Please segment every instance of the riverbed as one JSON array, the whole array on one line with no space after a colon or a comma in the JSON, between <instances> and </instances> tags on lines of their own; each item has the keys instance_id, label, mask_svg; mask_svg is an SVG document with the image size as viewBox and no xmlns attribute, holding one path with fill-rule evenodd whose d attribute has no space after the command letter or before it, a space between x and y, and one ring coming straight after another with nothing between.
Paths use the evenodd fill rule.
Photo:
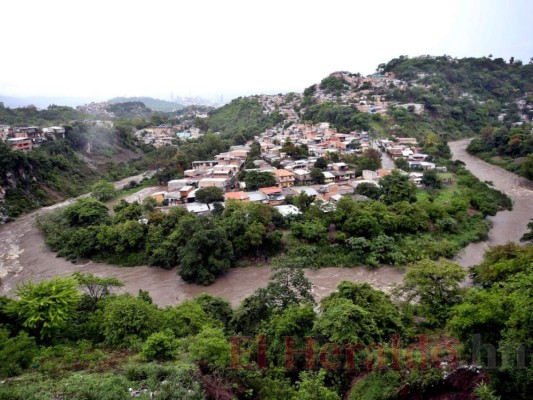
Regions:
<instances>
[{"instance_id":1,"label":"riverbed","mask_svg":"<svg viewBox=\"0 0 533 400\"><path fill-rule=\"evenodd\" d=\"M223 297L235 305L259 288L267 285L271 270L269 266L237 268L218 278L216 282L209 286L202 286L186 283L172 270L144 266L130 268L89 261L84 263L75 264L57 256L46 247L41 234L34 224L37 215L71 203L73 199L57 205L40 209L0 227L0 295L11 295L18 284L31 280L38 281L60 275L66 275L76 272L92 273L101 276L115 276L125 283L124 291L135 294L141 289L149 291L155 302L161 306L176 304L204 292ZM513 200L513 211L504 211L491 218L493 225L486 242L472 244L466 247L456 258L457 262L466 267L480 262L488 246L518 240L526 230L526 225L533 216L533 192L531 182L467 154L464 149L469 142L464 140L450 143L454 159L461 159L479 179L492 181L495 187L504 192ZM306 275L313 283L313 293L317 300L331 293L342 280L361 282L367 282L379 289L387 291L394 285L402 281L403 273L400 268L385 266L378 269L372 270L363 267L345 268L326 268L318 270L306 270ZM117 187L124 186L130 180L138 180L137 176L117 183Z\"/></svg>"}]
</instances>

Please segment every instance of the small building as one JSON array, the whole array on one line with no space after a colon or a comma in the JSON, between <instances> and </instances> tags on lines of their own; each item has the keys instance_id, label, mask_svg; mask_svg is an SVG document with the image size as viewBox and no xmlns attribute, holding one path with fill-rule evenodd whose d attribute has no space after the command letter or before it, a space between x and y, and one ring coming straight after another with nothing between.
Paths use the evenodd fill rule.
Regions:
<instances>
[{"instance_id":1,"label":"small building","mask_svg":"<svg viewBox=\"0 0 533 400\"><path fill-rule=\"evenodd\" d=\"M259 191L265 195L270 204L281 204L285 199L282 192L282 188L276 187L267 187L263 188L260 188Z\"/></svg>"},{"instance_id":2,"label":"small building","mask_svg":"<svg viewBox=\"0 0 533 400\"><path fill-rule=\"evenodd\" d=\"M226 201L231 200L233 200L241 202L246 202L250 200L249 196L246 192L240 191L236 191L238 192L229 192L225 193L225 199Z\"/></svg>"},{"instance_id":3,"label":"small building","mask_svg":"<svg viewBox=\"0 0 533 400\"><path fill-rule=\"evenodd\" d=\"M10 146L12 150L21 150L19 151L27 152L31 151L33 147L33 143L31 139L27 138L11 138L7 139L8 146Z\"/></svg>"},{"instance_id":4,"label":"small building","mask_svg":"<svg viewBox=\"0 0 533 400\"><path fill-rule=\"evenodd\" d=\"M277 210L278 210L283 217L296 216L302 214L302 213L296 206L292 205L279 205L273 207Z\"/></svg>"},{"instance_id":5,"label":"small building","mask_svg":"<svg viewBox=\"0 0 533 400\"><path fill-rule=\"evenodd\" d=\"M278 186L284 188L293 186L295 181L295 175L294 173L284 169L277 169L273 171L274 175L275 175Z\"/></svg>"},{"instance_id":6,"label":"small building","mask_svg":"<svg viewBox=\"0 0 533 400\"><path fill-rule=\"evenodd\" d=\"M150 195L150 197L154 199L157 203L162 203L165 198L165 195L168 193L165 191L159 191L161 192L156 192Z\"/></svg>"}]
</instances>

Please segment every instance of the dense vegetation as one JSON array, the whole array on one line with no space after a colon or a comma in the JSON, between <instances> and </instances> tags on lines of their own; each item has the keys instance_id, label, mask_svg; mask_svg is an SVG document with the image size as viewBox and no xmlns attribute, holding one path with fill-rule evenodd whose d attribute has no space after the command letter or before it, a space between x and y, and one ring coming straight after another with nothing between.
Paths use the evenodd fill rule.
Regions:
<instances>
[{"instance_id":1,"label":"dense vegetation","mask_svg":"<svg viewBox=\"0 0 533 400\"><path fill-rule=\"evenodd\" d=\"M52 398L101 399L155 398L166 399L338 399L342 398L379 400L441 397L454 395L485 400L501 398L527 399L531 391L531 337L533 245L522 247L509 244L491 249L481 265L473 269L475 286L466 290L459 285L466 272L463 268L447 261L422 261L407 268L405 283L397 287L392 297L365 284L344 281L315 308L310 283L299 268L276 268L268 285L256 291L235 308L223 299L204 294L175 306L157 307L147 292L140 291L138 296L113 294L123 284L115 279L82 274L35 283L27 283L17 289L18 300L0 298L0 376L5 380L0 386L0 399L48 399ZM422 349L414 358L413 349Z\"/></svg>"},{"instance_id":2,"label":"dense vegetation","mask_svg":"<svg viewBox=\"0 0 533 400\"><path fill-rule=\"evenodd\" d=\"M154 111L167 112L173 112L184 108L182 105L177 103L149 97L116 97L109 100L112 103L138 102L142 103L148 108Z\"/></svg>"},{"instance_id":3,"label":"dense vegetation","mask_svg":"<svg viewBox=\"0 0 533 400\"><path fill-rule=\"evenodd\" d=\"M246 98L238 98L233 100L228 104L209 113L209 117L205 122L205 127L213 132L220 132L225 139L231 138L237 144L243 144L248 140L253 139L253 137L262 133L267 129L284 120L283 115L276 111L271 114L264 114L262 106L256 98L250 97Z\"/></svg>"},{"instance_id":4,"label":"dense vegetation","mask_svg":"<svg viewBox=\"0 0 533 400\"><path fill-rule=\"evenodd\" d=\"M45 109L40 110L32 106L17 108L0 107L0 125L29 126L51 126L69 122L73 120L80 120L89 119L91 117L70 107L53 105L51 105Z\"/></svg>"},{"instance_id":5,"label":"dense vegetation","mask_svg":"<svg viewBox=\"0 0 533 400\"><path fill-rule=\"evenodd\" d=\"M316 267L390 264L401 265L425 258L451 257L469 242L484 239L490 224L483 218L511 205L509 199L497 191L480 182L464 169L459 167L453 187L420 191L402 173L394 172L381 180L374 201L359 202L348 196L341 199L333 210L325 208L322 203L304 193L286 200L300 208L301 215L283 218L272 206L256 203L241 203L229 201L224 209L215 203L209 216L198 216L188 213L182 208L172 208L168 215L153 209L153 204L119 202L114 208L114 215L109 215L106 206L95 199L82 199L66 208L40 218L39 225L44 232L47 244L60 255L71 259L90 258L129 266L146 264L168 268L178 266L178 273L187 281L210 285L221 273L247 259L262 260L275 255L274 264L295 267ZM201 201L208 203L221 201L221 193L206 192ZM247 183L261 187L260 182L251 181L252 174L247 173Z\"/></svg>"},{"instance_id":6,"label":"dense vegetation","mask_svg":"<svg viewBox=\"0 0 533 400\"><path fill-rule=\"evenodd\" d=\"M527 178L533 180L533 132L531 124L526 124L521 126L514 126L509 129L505 126L499 127L486 126L480 131L480 135L472 140L467 149L468 152L481 158L486 161L490 162L507 169L513 172L518 173Z\"/></svg>"},{"instance_id":7,"label":"dense vegetation","mask_svg":"<svg viewBox=\"0 0 533 400\"><path fill-rule=\"evenodd\" d=\"M506 63L503 59L477 58L465 58L451 61L447 57L425 58L410 58L403 56L380 66L382 71L395 73L398 78L408 82L408 88L402 89L392 86L376 90L376 94L383 96L388 100L394 102L423 104L426 113L418 116L399 107L390 113L398 124L417 132L421 129L430 130L449 137L457 137L472 136L481 130L484 126L496 124L498 115L505 114L503 123L513 123L521 120L520 114L529 112L519 108L516 100L533 91L533 63L524 65L520 62ZM410 119L417 124L403 124Z\"/></svg>"}]
</instances>

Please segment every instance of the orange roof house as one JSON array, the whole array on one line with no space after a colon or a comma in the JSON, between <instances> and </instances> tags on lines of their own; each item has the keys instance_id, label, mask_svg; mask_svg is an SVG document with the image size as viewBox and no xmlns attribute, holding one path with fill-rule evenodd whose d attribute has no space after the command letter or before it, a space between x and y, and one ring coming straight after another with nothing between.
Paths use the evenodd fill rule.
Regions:
<instances>
[{"instance_id":1,"label":"orange roof house","mask_svg":"<svg viewBox=\"0 0 533 400\"><path fill-rule=\"evenodd\" d=\"M238 191L236 192L229 192L225 193L225 198L226 202L228 200L245 201L249 201L249 197L248 194L242 191Z\"/></svg>"}]
</instances>

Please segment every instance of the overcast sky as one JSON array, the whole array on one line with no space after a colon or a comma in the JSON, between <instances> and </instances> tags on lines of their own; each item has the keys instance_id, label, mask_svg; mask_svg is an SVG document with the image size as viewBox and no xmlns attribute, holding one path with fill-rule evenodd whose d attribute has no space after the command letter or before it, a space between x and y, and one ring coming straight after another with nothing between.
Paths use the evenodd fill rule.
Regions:
<instances>
[{"instance_id":1,"label":"overcast sky","mask_svg":"<svg viewBox=\"0 0 533 400\"><path fill-rule=\"evenodd\" d=\"M369 74L380 64L400 55L445 54L460 57L493 55L507 60L512 56L527 63L533 55L533 1L529 0L361 1L322 0L318 1L263 0L259 1L203 0L184 1L48 0L7 0L0 5L1 60L0 65L0 95L17 96L69 96L102 98L147 95L169 99L171 94L209 96L224 95L226 100L237 95L300 91L338 69Z\"/></svg>"}]
</instances>

